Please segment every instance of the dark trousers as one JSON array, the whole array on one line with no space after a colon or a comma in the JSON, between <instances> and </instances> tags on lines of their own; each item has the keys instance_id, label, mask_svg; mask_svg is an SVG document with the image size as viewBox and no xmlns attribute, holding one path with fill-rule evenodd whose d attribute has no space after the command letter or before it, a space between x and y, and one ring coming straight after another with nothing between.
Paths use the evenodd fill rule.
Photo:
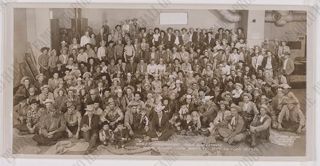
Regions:
<instances>
[{"instance_id":1,"label":"dark trousers","mask_svg":"<svg viewBox=\"0 0 320 166\"><path fill-rule=\"evenodd\" d=\"M162 133L160 137L157 136L156 131L154 130L149 130L147 133L148 136L152 138L154 138L158 137L159 142L160 141L166 141L173 135L174 131L170 129L165 129L167 130L162 131Z\"/></svg>"},{"instance_id":2,"label":"dark trousers","mask_svg":"<svg viewBox=\"0 0 320 166\"><path fill-rule=\"evenodd\" d=\"M85 141L89 142L89 147L86 149L90 151L91 150L96 147L98 136L99 135L95 132L92 132L88 131L86 132L82 132L82 135L85 140Z\"/></svg>"},{"instance_id":3,"label":"dark trousers","mask_svg":"<svg viewBox=\"0 0 320 166\"><path fill-rule=\"evenodd\" d=\"M64 131L60 131L62 132L57 132L54 134L53 134L52 138L45 137L44 135L40 134L34 135L32 139L38 143L38 145L50 146L55 144L60 140L64 138L66 138L66 132Z\"/></svg>"}]
</instances>

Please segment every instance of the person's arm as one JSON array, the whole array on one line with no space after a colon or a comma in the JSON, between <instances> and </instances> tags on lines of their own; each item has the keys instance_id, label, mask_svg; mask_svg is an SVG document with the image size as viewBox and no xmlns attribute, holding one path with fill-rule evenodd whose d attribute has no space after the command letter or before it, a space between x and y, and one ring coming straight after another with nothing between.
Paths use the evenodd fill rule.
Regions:
<instances>
[{"instance_id":1,"label":"person's arm","mask_svg":"<svg viewBox=\"0 0 320 166\"><path fill-rule=\"evenodd\" d=\"M115 121L115 122L119 122L119 121L123 120L124 116L120 108L119 109L118 107L117 112L119 116Z\"/></svg>"},{"instance_id":2,"label":"person's arm","mask_svg":"<svg viewBox=\"0 0 320 166\"><path fill-rule=\"evenodd\" d=\"M255 115L259 114L259 112L255 103L252 102L252 104L253 110Z\"/></svg>"},{"instance_id":3,"label":"person's arm","mask_svg":"<svg viewBox=\"0 0 320 166\"><path fill-rule=\"evenodd\" d=\"M298 99L294 94L295 93L289 92L288 96L289 98L294 100L294 103L299 104L299 100Z\"/></svg>"},{"instance_id":4,"label":"person's arm","mask_svg":"<svg viewBox=\"0 0 320 166\"><path fill-rule=\"evenodd\" d=\"M64 131L66 128L66 122L64 118L65 117L62 117L59 119L60 123L59 121L60 125L59 123L60 127L58 129L54 130L54 133Z\"/></svg>"},{"instance_id":5,"label":"person's arm","mask_svg":"<svg viewBox=\"0 0 320 166\"><path fill-rule=\"evenodd\" d=\"M80 129L82 118L80 112L77 112L78 126L76 134L79 135Z\"/></svg>"},{"instance_id":6,"label":"person's arm","mask_svg":"<svg viewBox=\"0 0 320 166\"><path fill-rule=\"evenodd\" d=\"M298 114L299 122L299 128L303 127L304 125L305 127L305 119L306 121L305 117L300 108L296 111L298 111L297 114Z\"/></svg>"},{"instance_id":7,"label":"person's arm","mask_svg":"<svg viewBox=\"0 0 320 166\"><path fill-rule=\"evenodd\" d=\"M130 125L130 116L129 111L126 111L124 119L124 124L131 132L132 129Z\"/></svg>"},{"instance_id":8,"label":"person's arm","mask_svg":"<svg viewBox=\"0 0 320 166\"><path fill-rule=\"evenodd\" d=\"M266 130L270 127L271 123L271 118L269 118L261 125L256 127L255 130L258 132Z\"/></svg>"},{"instance_id":9,"label":"person's arm","mask_svg":"<svg viewBox=\"0 0 320 166\"><path fill-rule=\"evenodd\" d=\"M244 126L244 121L241 117L237 117L239 118L238 121L238 122L234 131L229 135L228 139L229 139L235 136L241 132ZM238 116L240 116L239 114Z\"/></svg>"}]
</instances>

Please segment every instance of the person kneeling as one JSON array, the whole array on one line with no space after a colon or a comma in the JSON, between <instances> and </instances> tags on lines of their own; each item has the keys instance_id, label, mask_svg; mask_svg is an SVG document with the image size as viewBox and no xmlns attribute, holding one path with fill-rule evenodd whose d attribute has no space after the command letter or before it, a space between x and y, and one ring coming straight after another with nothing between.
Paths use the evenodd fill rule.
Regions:
<instances>
[{"instance_id":1,"label":"person kneeling","mask_svg":"<svg viewBox=\"0 0 320 166\"><path fill-rule=\"evenodd\" d=\"M260 114L255 116L255 117L250 125L250 126L251 146L254 147L257 145L256 140L258 138L264 139L268 140L270 135L270 132L269 132L271 124L271 118L268 114L267 116L267 112L269 112L269 108L265 105L261 105L260 112Z\"/></svg>"}]
</instances>

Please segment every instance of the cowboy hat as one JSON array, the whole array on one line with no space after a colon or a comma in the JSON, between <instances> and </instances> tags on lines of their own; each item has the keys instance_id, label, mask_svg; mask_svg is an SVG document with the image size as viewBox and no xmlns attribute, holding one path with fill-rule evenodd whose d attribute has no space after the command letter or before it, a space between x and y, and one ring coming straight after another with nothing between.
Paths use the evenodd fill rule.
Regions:
<instances>
[{"instance_id":1,"label":"cowboy hat","mask_svg":"<svg viewBox=\"0 0 320 166\"><path fill-rule=\"evenodd\" d=\"M282 84L278 86L284 89L290 89L292 87L287 84Z\"/></svg>"},{"instance_id":2,"label":"cowboy hat","mask_svg":"<svg viewBox=\"0 0 320 166\"><path fill-rule=\"evenodd\" d=\"M221 95L222 98L225 98L226 96L227 95L231 96L232 95L231 92L227 91L225 93L224 91Z\"/></svg>"},{"instance_id":3,"label":"cowboy hat","mask_svg":"<svg viewBox=\"0 0 320 166\"><path fill-rule=\"evenodd\" d=\"M125 91L127 91L127 89L131 89L133 92L135 89L133 86L129 85L125 87L124 90Z\"/></svg>"},{"instance_id":4,"label":"cowboy hat","mask_svg":"<svg viewBox=\"0 0 320 166\"><path fill-rule=\"evenodd\" d=\"M232 109L238 112L242 111L241 110L241 106L240 108L239 106L235 104L231 104L230 109L231 111Z\"/></svg>"},{"instance_id":5,"label":"cowboy hat","mask_svg":"<svg viewBox=\"0 0 320 166\"><path fill-rule=\"evenodd\" d=\"M224 100L220 100L218 103L218 104L223 105L229 105L229 103L228 102Z\"/></svg>"},{"instance_id":6,"label":"cowboy hat","mask_svg":"<svg viewBox=\"0 0 320 166\"><path fill-rule=\"evenodd\" d=\"M160 105L156 105L158 106L155 106L154 111L155 109L155 112L159 113L160 112L166 107L161 105Z\"/></svg>"},{"instance_id":7,"label":"cowboy hat","mask_svg":"<svg viewBox=\"0 0 320 166\"><path fill-rule=\"evenodd\" d=\"M30 82L30 77L26 76L22 77L22 78L20 82L21 84L25 84L24 83L25 80L29 80Z\"/></svg>"},{"instance_id":8,"label":"cowboy hat","mask_svg":"<svg viewBox=\"0 0 320 166\"><path fill-rule=\"evenodd\" d=\"M90 111L94 110L94 109L93 105L87 105L85 109L86 111Z\"/></svg>"},{"instance_id":9,"label":"cowboy hat","mask_svg":"<svg viewBox=\"0 0 320 166\"><path fill-rule=\"evenodd\" d=\"M43 85L40 89L41 91L46 88L50 88L49 87L48 85Z\"/></svg>"},{"instance_id":10,"label":"cowboy hat","mask_svg":"<svg viewBox=\"0 0 320 166\"><path fill-rule=\"evenodd\" d=\"M267 110L265 111L267 112L271 111L270 110L268 106L264 104L263 103L260 107L260 110L263 109Z\"/></svg>"},{"instance_id":11,"label":"cowboy hat","mask_svg":"<svg viewBox=\"0 0 320 166\"><path fill-rule=\"evenodd\" d=\"M43 102L44 104L49 103L54 103L54 100L50 99L47 99Z\"/></svg>"},{"instance_id":12,"label":"cowboy hat","mask_svg":"<svg viewBox=\"0 0 320 166\"><path fill-rule=\"evenodd\" d=\"M40 76L44 77L46 76L42 73L41 73L37 75L36 78L38 81L39 77L42 77Z\"/></svg>"},{"instance_id":13,"label":"cowboy hat","mask_svg":"<svg viewBox=\"0 0 320 166\"><path fill-rule=\"evenodd\" d=\"M248 100L252 100L252 95L249 93L244 93L243 92L242 97L246 96L250 99Z\"/></svg>"}]
</instances>

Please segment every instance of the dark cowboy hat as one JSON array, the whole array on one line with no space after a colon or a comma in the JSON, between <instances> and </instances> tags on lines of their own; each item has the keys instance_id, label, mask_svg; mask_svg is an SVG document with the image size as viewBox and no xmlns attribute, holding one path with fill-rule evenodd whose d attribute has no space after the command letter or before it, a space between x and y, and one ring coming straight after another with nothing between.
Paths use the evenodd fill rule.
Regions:
<instances>
[{"instance_id":1,"label":"dark cowboy hat","mask_svg":"<svg viewBox=\"0 0 320 166\"><path fill-rule=\"evenodd\" d=\"M234 47L233 46L232 51L237 50L238 52L238 48Z\"/></svg>"},{"instance_id":2,"label":"dark cowboy hat","mask_svg":"<svg viewBox=\"0 0 320 166\"><path fill-rule=\"evenodd\" d=\"M119 27L121 28L122 26L118 24L118 25L115 26L115 28L116 30L118 26Z\"/></svg>"},{"instance_id":3,"label":"dark cowboy hat","mask_svg":"<svg viewBox=\"0 0 320 166\"><path fill-rule=\"evenodd\" d=\"M29 78L31 77L26 76L22 77L22 78L20 82L22 84L24 84L25 79L26 80L30 80L28 81L32 80Z\"/></svg>"},{"instance_id":4,"label":"dark cowboy hat","mask_svg":"<svg viewBox=\"0 0 320 166\"><path fill-rule=\"evenodd\" d=\"M246 96L250 99L248 100L252 100L252 95L249 93L244 93L243 92L242 97Z\"/></svg>"},{"instance_id":5,"label":"dark cowboy hat","mask_svg":"<svg viewBox=\"0 0 320 166\"><path fill-rule=\"evenodd\" d=\"M86 48L84 47L79 47L79 52L81 49L86 50Z\"/></svg>"},{"instance_id":6,"label":"dark cowboy hat","mask_svg":"<svg viewBox=\"0 0 320 166\"><path fill-rule=\"evenodd\" d=\"M42 52L45 50L49 51L49 48L47 47L43 47L39 50Z\"/></svg>"},{"instance_id":7,"label":"dark cowboy hat","mask_svg":"<svg viewBox=\"0 0 320 166\"><path fill-rule=\"evenodd\" d=\"M159 31L161 30L157 27L153 29L155 30L154 31L158 30Z\"/></svg>"},{"instance_id":8,"label":"dark cowboy hat","mask_svg":"<svg viewBox=\"0 0 320 166\"><path fill-rule=\"evenodd\" d=\"M93 59L95 64L96 60L96 59L92 57L90 57L87 59L88 63L91 59Z\"/></svg>"},{"instance_id":9,"label":"dark cowboy hat","mask_svg":"<svg viewBox=\"0 0 320 166\"><path fill-rule=\"evenodd\" d=\"M182 28L181 31L185 30L186 31L188 30L186 28Z\"/></svg>"},{"instance_id":10,"label":"dark cowboy hat","mask_svg":"<svg viewBox=\"0 0 320 166\"><path fill-rule=\"evenodd\" d=\"M139 29L140 33L142 30L146 31L146 27L142 27L140 28Z\"/></svg>"},{"instance_id":11,"label":"dark cowboy hat","mask_svg":"<svg viewBox=\"0 0 320 166\"><path fill-rule=\"evenodd\" d=\"M222 93L221 96L223 98L227 97L225 96L227 95L232 96L232 93L228 91L226 91Z\"/></svg>"},{"instance_id":12,"label":"dark cowboy hat","mask_svg":"<svg viewBox=\"0 0 320 166\"><path fill-rule=\"evenodd\" d=\"M103 94L107 91L111 92L109 91L111 91L110 87L108 87L103 90Z\"/></svg>"},{"instance_id":13,"label":"dark cowboy hat","mask_svg":"<svg viewBox=\"0 0 320 166\"><path fill-rule=\"evenodd\" d=\"M174 29L172 27L168 27L167 30L168 32L171 28L172 31Z\"/></svg>"},{"instance_id":14,"label":"dark cowboy hat","mask_svg":"<svg viewBox=\"0 0 320 166\"><path fill-rule=\"evenodd\" d=\"M220 30L224 30L224 28L219 28L218 31L219 33Z\"/></svg>"},{"instance_id":15,"label":"dark cowboy hat","mask_svg":"<svg viewBox=\"0 0 320 166\"><path fill-rule=\"evenodd\" d=\"M233 109L238 112L242 111L241 110L241 107L235 104L231 104L230 109L230 110Z\"/></svg>"},{"instance_id":16,"label":"dark cowboy hat","mask_svg":"<svg viewBox=\"0 0 320 166\"><path fill-rule=\"evenodd\" d=\"M91 49L93 45L91 43L87 43L86 45L85 43L85 47L88 47L86 46L90 45Z\"/></svg>"},{"instance_id":17,"label":"dark cowboy hat","mask_svg":"<svg viewBox=\"0 0 320 166\"><path fill-rule=\"evenodd\" d=\"M29 103L30 105L33 104L38 104L39 106L40 102L39 101L35 99L31 99Z\"/></svg>"}]
</instances>

